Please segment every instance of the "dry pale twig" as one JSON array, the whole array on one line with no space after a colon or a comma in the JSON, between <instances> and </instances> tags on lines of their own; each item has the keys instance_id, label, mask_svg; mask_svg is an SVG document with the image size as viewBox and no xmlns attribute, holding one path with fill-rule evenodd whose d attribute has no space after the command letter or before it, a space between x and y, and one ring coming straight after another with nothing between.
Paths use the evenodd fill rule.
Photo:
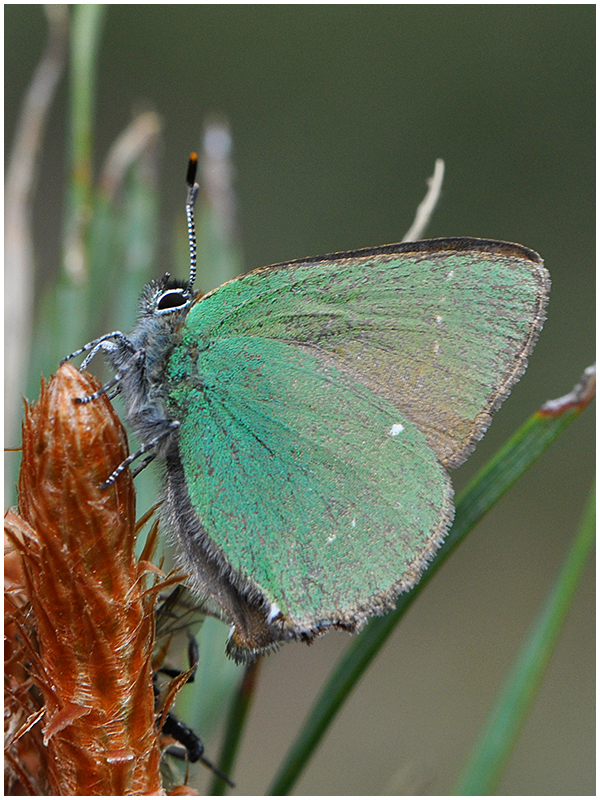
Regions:
<instances>
[{"instance_id":1,"label":"dry pale twig","mask_svg":"<svg viewBox=\"0 0 600 800\"><path fill-rule=\"evenodd\" d=\"M422 238L423 233L429 223L430 219L440 197L445 167L443 159L437 159L435 165L433 177L427 179L428 189L426 196L420 204L417 209L414 222L401 241L416 241Z\"/></svg>"}]
</instances>

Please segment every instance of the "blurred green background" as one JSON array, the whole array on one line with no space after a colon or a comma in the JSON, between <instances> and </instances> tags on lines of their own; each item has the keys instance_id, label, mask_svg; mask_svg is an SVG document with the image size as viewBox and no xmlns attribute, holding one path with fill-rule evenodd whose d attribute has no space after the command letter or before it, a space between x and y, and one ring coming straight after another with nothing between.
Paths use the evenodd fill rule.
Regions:
<instances>
[{"instance_id":1,"label":"blurred green background","mask_svg":"<svg viewBox=\"0 0 600 800\"><path fill-rule=\"evenodd\" d=\"M543 401L566 393L594 357L595 7L590 5L237 6L119 5L108 8L100 46L94 161L97 172L111 144L140 105L152 107L161 115L159 273L171 268L173 229L183 218L185 167L190 150L199 148L201 126L211 112L225 115L233 133L238 222L245 269L309 255L398 241L408 229L437 157L446 160L445 186L427 236L479 236L521 242L542 254L553 280L549 317L529 367L470 461L453 476L457 490ZM550 586L577 526L594 471L593 416L589 409L484 520L421 596L347 704L296 789L299 794L448 793L524 633ZM578 595L540 693L498 792L502 794L594 794L594 587L591 567ZM289 645L266 660L235 777L239 794L263 794L329 670L348 643L347 636L332 633L311 646ZM65 197L66 83L63 79L48 123L34 205L36 277L35 299L60 262L61 216ZM5 113L7 149L12 145L18 109L45 42L46 24L41 6L5 5ZM204 737L209 755L217 755L217 734Z\"/></svg>"}]
</instances>

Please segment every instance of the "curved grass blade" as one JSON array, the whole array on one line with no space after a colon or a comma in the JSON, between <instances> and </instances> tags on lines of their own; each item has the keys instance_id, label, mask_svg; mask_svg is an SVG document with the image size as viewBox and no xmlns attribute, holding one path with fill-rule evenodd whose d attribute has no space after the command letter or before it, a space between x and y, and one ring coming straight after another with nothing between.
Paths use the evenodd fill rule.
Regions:
<instances>
[{"instance_id":1,"label":"curved grass blade","mask_svg":"<svg viewBox=\"0 0 600 800\"><path fill-rule=\"evenodd\" d=\"M454 790L455 795L488 795L494 791L515 744L521 728L539 687L595 540L595 487L593 487L585 509L581 524L554 585L548 595L545 603L525 638L503 686Z\"/></svg>"},{"instance_id":2,"label":"curved grass blade","mask_svg":"<svg viewBox=\"0 0 600 800\"><path fill-rule=\"evenodd\" d=\"M455 520L450 532L417 586L399 598L396 609L385 616L372 619L348 649L315 702L312 712L288 754L267 794L280 795L289 793L342 704L414 600L450 554L481 518L573 420L578 416L592 398L595 390L595 368L589 367L580 381L568 395L546 403L529 418L457 497Z\"/></svg>"}]
</instances>

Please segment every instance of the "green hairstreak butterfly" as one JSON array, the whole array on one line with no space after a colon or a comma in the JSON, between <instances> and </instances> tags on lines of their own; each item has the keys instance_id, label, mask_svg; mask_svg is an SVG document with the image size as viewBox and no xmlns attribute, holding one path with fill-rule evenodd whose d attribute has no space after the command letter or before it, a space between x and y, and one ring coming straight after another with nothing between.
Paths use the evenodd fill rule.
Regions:
<instances>
[{"instance_id":1,"label":"green hairstreak butterfly","mask_svg":"<svg viewBox=\"0 0 600 800\"><path fill-rule=\"evenodd\" d=\"M413 586L442 541L453 519L452 488L447 471L464 461L523 372L543 324L550 278L538 254L518 244L470 238L433 239L330 254L255 269L203 296L194 292L195 248L193 205L197 189L192 159L186 205L193 259L189 282L163 278L144 287L137 325L129 336L114 331L74 353L89 352L82 367L101 349L117 373L101 392L117 385L124 399L129 421L144 446L113 473L110 483L129 462L147 452L165 461L165 516L191 584L232 627L227 652L238 660L247 660L287 639L309 640L333 627L356 632L370 616L391 609L398 594Z\"/></svg>"}]
</instances>

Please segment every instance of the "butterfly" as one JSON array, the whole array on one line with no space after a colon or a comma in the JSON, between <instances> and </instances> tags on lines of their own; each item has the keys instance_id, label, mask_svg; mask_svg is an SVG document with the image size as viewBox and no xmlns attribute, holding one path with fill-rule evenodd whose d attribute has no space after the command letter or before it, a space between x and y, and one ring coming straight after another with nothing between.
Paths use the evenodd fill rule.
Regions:
<instances>
[{"instance_id":1,"label":"butterfly","mask_svg":"<svg viewBox=\"0 0 600 800\"><path fill-rule=\"evenodd\" d=\"M398 595L414 586L447 533L453 518L453 490L447 470L464 462L525 368L544 321L550 281L539 254L518 244L473 238L445 238L380 246L291 261L251 271L202 296L194 290L195 264L194 203L198 189L193 156L188 171L187 219L191 251L190 280L176 281L168 275L150 282L141 293L137 325L128 336L117 330L89 343L68 358L87 352L83 367L102 350L116 374L98 393L77 400L90 403L101 393L117 389L124 399L129 422L143 445L106 480L112 483L132 460L158 458L165 464L164 516L189 582L209 609L232 625L226 652L238 661L248 661L290 639L309 641L331 628L358 631L372 615L391 610Z\"/></svg>"}]
</instances>

